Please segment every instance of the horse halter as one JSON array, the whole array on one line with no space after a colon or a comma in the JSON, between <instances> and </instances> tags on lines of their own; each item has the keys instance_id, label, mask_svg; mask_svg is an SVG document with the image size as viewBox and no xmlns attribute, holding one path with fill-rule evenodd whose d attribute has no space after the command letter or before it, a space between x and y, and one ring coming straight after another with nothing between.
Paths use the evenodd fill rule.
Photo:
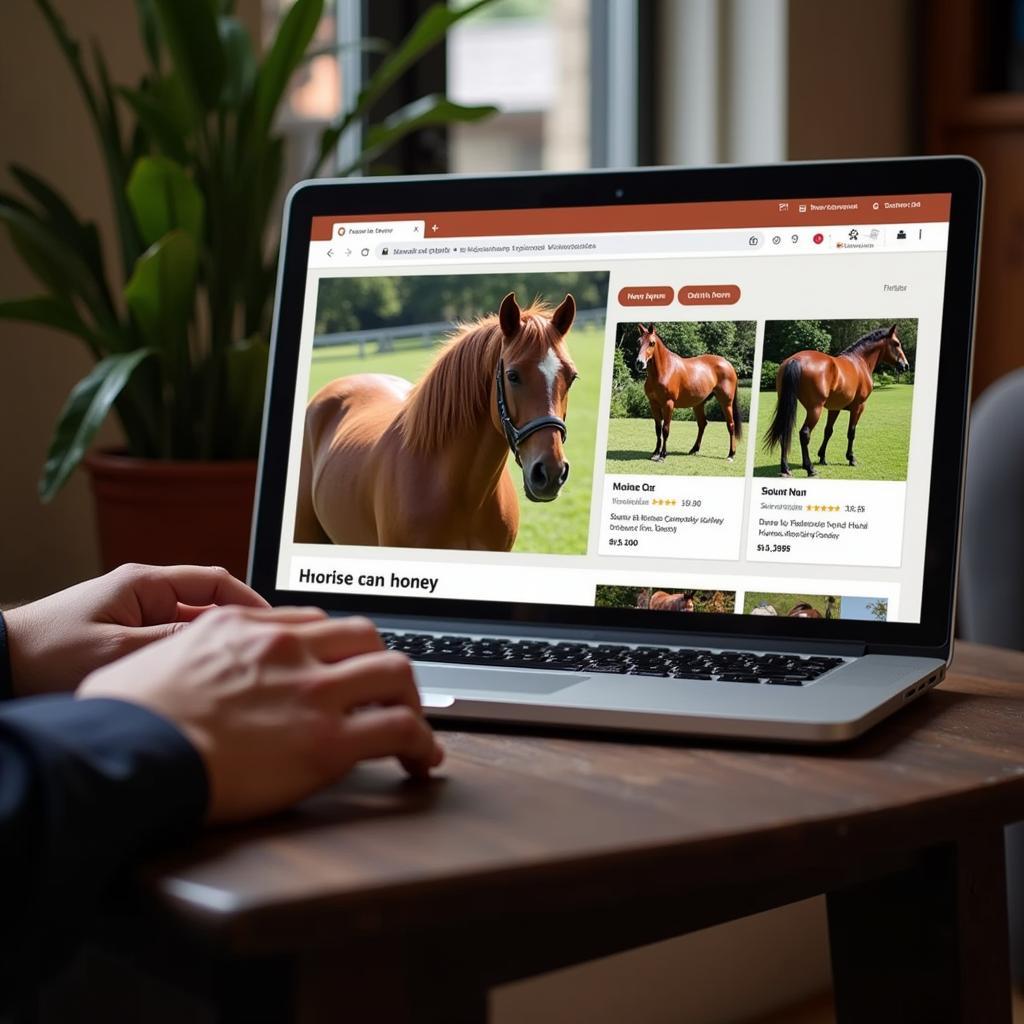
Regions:
<instances>
[{"instance_id":1,"label":"horse halter","mask_svg":"<svg viewBox=\"0 0 1024 1024\"><path fill-rule=\"evenodd\" d=\"M566 423L560 418L552 415L536 418L517 428L513 422L509 413L504 382L505 373L503 360L499 359L496 371L496 392L498 415L510 450L518 465L522 466L519 448L524 440L543 429L552 428L560 432L564 443L567 436Z\"/></svg>"}]
</instances>

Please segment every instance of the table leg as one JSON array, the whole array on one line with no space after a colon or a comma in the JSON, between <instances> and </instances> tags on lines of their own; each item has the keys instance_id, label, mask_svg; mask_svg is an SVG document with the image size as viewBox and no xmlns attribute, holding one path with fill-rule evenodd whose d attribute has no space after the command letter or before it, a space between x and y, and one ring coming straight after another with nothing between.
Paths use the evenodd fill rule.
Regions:
<instances>
[{"instance_id":1,"label":"table leg","mask_svg":"<svg viewBox=\"0 0 1024 1024\"><path fill-rule=\"evenodd\" d=\"M1009 1024L1011 1018L1004 847L1002 829L990 829L962 841L922 852L912 866L828 894L828 910L837 1024L898 1022L904 1024Z\"/></svg>"}]
</instances>

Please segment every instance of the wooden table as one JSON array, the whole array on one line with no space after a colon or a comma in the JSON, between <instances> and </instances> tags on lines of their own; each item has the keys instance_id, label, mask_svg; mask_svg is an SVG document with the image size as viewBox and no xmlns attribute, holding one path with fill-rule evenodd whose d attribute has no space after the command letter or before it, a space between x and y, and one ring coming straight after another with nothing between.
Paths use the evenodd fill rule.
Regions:
<instances>
[{"instance_id":1,"label":"wooden table","mask_svg":"<svg viewBox=\"0 0 1024 1024\"><path fill-rule=\"evenodd\" d=\"M403 783L392 765L371 766L287 816L262 825L208 835L178 857L153 866L105 922L106 940L175 983L207 994L226 1021L484 1021L489 987L691 931L826 892L839 1022L1009 1022L1003 825L1024 818L1024 656L964 645L950 677L940 688L848 747L809 750L482 731L445 733L448 759L444 777L428 784Z\"/></svg>"}]
</instances>

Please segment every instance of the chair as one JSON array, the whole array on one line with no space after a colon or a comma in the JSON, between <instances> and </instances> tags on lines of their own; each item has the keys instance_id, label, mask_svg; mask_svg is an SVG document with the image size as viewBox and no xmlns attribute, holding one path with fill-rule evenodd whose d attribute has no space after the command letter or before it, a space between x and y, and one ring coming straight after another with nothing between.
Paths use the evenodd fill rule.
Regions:
<instances>
[{"instance_id":1,"label":"chair","mask_svg":"<svg viewBox=\"0 0 1024 1024\"><path fill-rule=\"evenodd\" d=\"M958 618L959 635L966 640L1024 651L1024 369L1019 369L992 384L976 402L971 420L960 575ZM1015 983L1024 988L1024 823L1007 828L1006 835L1011 960Z\"/></svg>"}]
</instances>

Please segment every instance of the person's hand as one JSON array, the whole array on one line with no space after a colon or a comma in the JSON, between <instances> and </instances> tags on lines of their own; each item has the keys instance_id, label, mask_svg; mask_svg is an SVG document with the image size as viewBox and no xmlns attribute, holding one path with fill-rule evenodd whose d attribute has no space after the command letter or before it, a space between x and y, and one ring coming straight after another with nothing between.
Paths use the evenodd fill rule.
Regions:
<instances>
[{"instance_id":1,"label":"person's hand","mask_svg":"<svg viewBox=\"0 0 1024 1024\"><path fill-rule=\"evenodd\" d=\"M206 766L210 792L208 816L211 821L237 820L279 810L346 774L358 761L396 756L411 775L425 775L442 761L443 753L422 713L409 661L402 655L386 652L372 624L364 619L330 620L319 609L265 609L222 608L208 612L180 634L158 642L90 675L76 693L79 698L114 698L142 705L175 723L196 747Z\"/></svg>"},{"instance_id":2,"label":"person's hand","mask_svg":"<svg viewBox=\"0 0 1024 1024\"><path fill-rule=\"evenodd\" d=\"M18 696L72 690L92 671L184 627L210 606L232 604L266 609L264 599L220 567L124 565L105 575L82 583L32 603L5 612L14 693Z\"/></svg>"}]
</instances>

